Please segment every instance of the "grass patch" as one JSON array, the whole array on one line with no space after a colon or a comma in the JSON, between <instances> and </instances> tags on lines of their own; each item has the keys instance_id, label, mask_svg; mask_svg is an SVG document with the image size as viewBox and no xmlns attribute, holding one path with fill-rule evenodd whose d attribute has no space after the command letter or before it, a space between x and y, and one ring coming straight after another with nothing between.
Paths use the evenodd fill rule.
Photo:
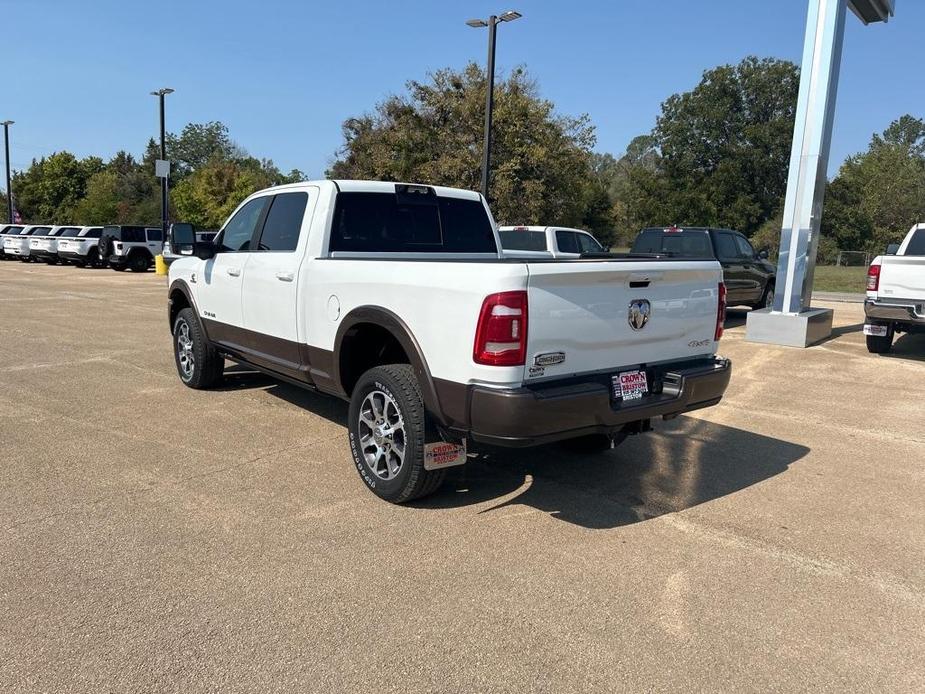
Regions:
<instances>
[{"instance_id":1,"label":"grass patch","mask_svg":"<svg viewBox=\"0 0 925 694\"><path fill-rule=\"evenodd\" d=\"M814 291L865 293L866 287L867 266L846 267L838 266L816 266L814 277Z\"/></svg>"}]
</instances>

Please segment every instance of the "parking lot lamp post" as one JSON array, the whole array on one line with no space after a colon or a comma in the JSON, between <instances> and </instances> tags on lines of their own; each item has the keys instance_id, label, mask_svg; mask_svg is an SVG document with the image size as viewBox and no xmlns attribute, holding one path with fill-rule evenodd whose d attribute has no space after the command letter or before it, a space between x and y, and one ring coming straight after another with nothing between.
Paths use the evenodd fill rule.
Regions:
<instances>
[{"instance_id":1,"label":"parking lot lamp post","mask_svg":"<svg viewBox=\"0 0 925 694\"><path fill-rule=\"evenodd\" d=\"M6 176L6 187L8 203L8 221L10 224L14 223L13 214L13 201L11 187L9 144L8 128L15 122L11 120L2 121L4 132L5 164Z\"/></svg>"},{"instance_id":2,"label":"parking lot lamp post","mask_svg":"<svg viewBox=\"0 0 925 694\"><path fill-rule=\"evenodd\" d=\"M477 19L470 19L465 23L469 26L475 28L488 27L489 31L488 45L487 86L484 139L481 178L481 191L484 198L488 201L492 118L495 64L496 29L498 22L511 22L523 16L517 11L507 11L498 16L492 14L487 20Z\"/></svg>"},{"instance_id":3,"label":"parking lot lamp post","mask_svg":"<svg viewBox=\"0 0 925 694\"><path fill-rule=\"evenodd\" d=\"M165 96L175 91L171 88L163 88L156 91L152 91L151 94L159 98L160 131L160 156L161 160L166 160L165 124ZM162 233L162 240L166 240L168 231L168 179L165 175L161 180Z\"/></svg>"}]
</instances>

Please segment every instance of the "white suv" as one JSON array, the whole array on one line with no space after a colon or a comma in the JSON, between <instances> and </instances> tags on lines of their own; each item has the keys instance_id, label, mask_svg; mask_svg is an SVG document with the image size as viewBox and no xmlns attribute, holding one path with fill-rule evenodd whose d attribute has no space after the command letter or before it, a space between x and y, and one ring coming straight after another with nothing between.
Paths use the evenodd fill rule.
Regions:
<instances>
[{"instance_id":1,"label":"white suv","mask_svg":"<svg viewBox=\"0 0 925 694\"><path fill-rule=\"evenodd\" d=\"M70 226L53 226L49 231L42 235L33 234L30 238L29 242L30 248L30 256L37 260L42 260L49 264L56 264L58 261L58 242L60 237L65 231L72 230L75 232L79 231L80 227Z\"/></svg>"},{"instance_id":2,"label":"white suv","mask_svg":"<svg viewBox=\"0 0 925 694\"><path fill-rule=\"evenodd\" d=\"M75 229L71 228L60 236L57 246L58 258L64 263L72 263L80 267L102 267L97 248L103 227L99 226L87 226Z\"/></svg>"},{"instance_id":3,"label":"white suv","mask_svg":"<svg viewBox=\"0 0 925 694\"><path fill-rule=\"evenodd\" d=\"M134 272L146 272L154 263L154 257L163 251L163 234L160 228L135 225L110 225L103 228L98 247L98 253L102 262L119 271L130 269Z\"/></svg>"},{"instance_id":4,"label":"white suv","mask_svg":"<svg viewBox=\"0 0 925 694\"><path fill-rule=\"evenodd\" d=\"M13 258L12 254L7 254L4 249L4 242L6 238L18 235L24 228L24 225L6 225L0 228L0 259L7 260Z\"/></svg>"},{"instance_id":5,"label":"white suv","mask_svg":"<svg viewBox=\"0 0 925 694\"><path fill-rule=\"evenodd\" d=\"M3 241L4 253L16 257L23 262L27 262L35 258L31 256L30 237L44 235L51 230L51 226L35 225L27 225L17 234L9 234L5 236Z\"/></svg>"}]
</instances>

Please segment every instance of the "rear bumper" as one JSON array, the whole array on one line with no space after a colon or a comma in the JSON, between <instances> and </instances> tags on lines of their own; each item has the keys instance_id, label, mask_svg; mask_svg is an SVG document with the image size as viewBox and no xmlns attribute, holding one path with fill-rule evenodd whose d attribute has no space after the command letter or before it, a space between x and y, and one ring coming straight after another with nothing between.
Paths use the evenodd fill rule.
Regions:
<instances>
[{"instance_id":1,"label":"rear bumper","mask_svg":"<svg viewBox=\"0 0 925 694\"><path fill-rule=\"evenodd\" d=\"M53 258L57 258L57 252L53 252L48 250L38 249L30 249L30 255L34 257L44 259Z\"/></svg>"},{"instance_id":2,"label":"rear bumper","mask_svg":"<svg viewBox=\"0 0 925 694\"><path fill-rule=\"evenodd\" d=\"M128 261L127 256L111 255L102 260L111 266L119 267L127 265Z\"/></svg>"},{"instance_id":3,"label":"rear bumper","mask_svg":"<svg viewBox=\"0 0 925 694\"><path fill-rule=\"evenodd\" d=\"M921 301L894 299L889 300L873 299L865 299L865 317L878 321L899 322L925 326L925 302Z\"/></svg>"},{"instance_id":4,"label":"rear bumper","mask_svg":"<svg viewBox=\"0 0 925 694\"><path fill-rule=\"evenodd\" d=\"M75 251L59 250L57 254L60 259L69 260L77 260L86 259L86 256L79 253Z\"/></svg>"},{"instance_id":5,"label":"rear bumper","mask_svg":"<svg viewBox=\"0 0 925 694\"><path fill-rule=\"evenodd\" d=\"M731 363L728 359L714 358L644 368L652 391L639 400L628 402L611 402L608 374L544 386L538 385L513 389L497 389L480 386L468 386L468 401L469 424L467 434L476 440L496 445L522 447L596 433L613 435L629 423L656 417L670 418L689 411L715 405L721 400L731 377Z\"/></svg>"}]
</instances>

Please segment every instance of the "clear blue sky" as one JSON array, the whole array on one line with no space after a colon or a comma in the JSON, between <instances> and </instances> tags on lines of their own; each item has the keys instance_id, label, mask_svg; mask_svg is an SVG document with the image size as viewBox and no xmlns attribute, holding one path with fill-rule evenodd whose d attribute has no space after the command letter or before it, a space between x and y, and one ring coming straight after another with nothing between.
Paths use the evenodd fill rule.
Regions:
<instances>
[{"instance_id":1,"label":"clear blue sky","mask_svg":"<svg viewBox=\"0 0 925 694\"><path fill-rule=\"evenodd\" d=\"M405 80L425 78L427 71L485 60L487 32L466 27L466 19L517 8L525 17L499 28L498 67L503 70L525 63L543 92L565 114L588 113L597 127L599 150L620 154L634 136L650 130L664 98L695 86L704 70L752 54L800 61L807 0L508 0L463 2L386 0L141 1L137 0L0 0L4 29L4 81L0 119L13 119L11 159L15 168L26 168L32 158L58 150L107 156L122 148L140 155L148 138L157 134L156 100L147 92L164 85L177 89L168 99L168 130L179 130L185 123L221 120L229 126L233 138L255 156L272 158L282 169L298 168L320 178L341 143L340 125L345 118L370 110L383 96L402 90ZM896 17L888 24L865 26L849 14L832 157L832 173L847 155L865 149L871 135L905 112L925 118L925 72L922 68L925 1L898 0Z\"/></svg>"}]
</instances>

